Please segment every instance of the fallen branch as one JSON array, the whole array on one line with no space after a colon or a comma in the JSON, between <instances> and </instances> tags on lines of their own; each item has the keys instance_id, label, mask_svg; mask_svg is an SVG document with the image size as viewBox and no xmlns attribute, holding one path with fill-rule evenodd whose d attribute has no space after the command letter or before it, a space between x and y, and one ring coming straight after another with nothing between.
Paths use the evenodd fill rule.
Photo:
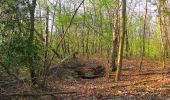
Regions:
<instances>
[{"instance_id":1,"label":"fallen branch","mask_svg":"<svg viewBox=\"0 0 170 100\"><path fill-rule=\"evenodd\" d=\"M123 74L120 76L136 76L145 75L149 75L162 74L170 74L170 72L148 72L144 73L134 74ZM112 76L116 76L113 74L109 75Z\"/></svg>"},{"instance_id":2,"label":"fallen branch","mask_svg":"<svg viewBox=\"0 0 170 100\"><path fill-rule=\"evenodd\" d=\"M131 75L128 76L135 76L142 75L146 75L159 74L169 74L170 72L145 72L147 73L143 73Z\"/></svg>"},{"instance_id":3,"label":"fallen branch","mask_svg":"<svg viewBox=\"0 0 170 100\"><path fill-rule=\"evenodd\" d=\"M160 79L154 79L150 80L143 80L134 82L130 85L137 85L143 83L145 83L153 81L158 81Z\"/></svg>"},{"instance_id":4,"label":"fallen branch","mask_svg":"<svg viewBox=\"0 0 170 100\"><path fill-rule=\"evenodd\" d=\"M11 93L5 94L7 93L0 94L0 97L5 96L5 97L9 96L7 97L12 96L25 96L23 97L30 96L34 96L32 97L39 96L49 95L60 94L73 94L77 92L48 92L46 93Z\"/></svg>"},{"instance_id":5,"label":"fallen branch","mask_svg":"<svg viewBox=\"0 0 170 100\"><path fill-rule=\"evenodd\" d=\"M126 85L117 85L118 88L119 87L126 87L131 86L138 85L142 83L146 84L148 82L154 81L158 81L160 79L154 79L150 80L144 80L136 81ZM114 88L116 87L116 86L111 87Z\"/></svg>"},{"instance_id":6,"label":"fallen branch","mask_svg":"<svg viewBox=\"0 0 170 100\"><path fill-rule=\"evenodd\" d=\"M7 82L9 81L1 81L0 79L0 87L3 87L7 85L14 84L17 82L16 80L12 81Z\"/></svg>"}]
</instances>

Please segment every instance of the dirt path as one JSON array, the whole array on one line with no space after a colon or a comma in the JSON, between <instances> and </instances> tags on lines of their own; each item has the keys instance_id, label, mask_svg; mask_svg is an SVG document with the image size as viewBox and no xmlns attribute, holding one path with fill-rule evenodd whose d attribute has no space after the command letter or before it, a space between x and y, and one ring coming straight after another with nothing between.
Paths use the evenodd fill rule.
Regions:
<instances>
[{"instance_id":1,"label":"dirt path","mask_svg":"<svg viewBox=\"0 0 170 100\"><path fill-rule=\"evenodd\" d=\"M68 91L74 91L77 93L73 94L59 95L55 95L56 100L57 99L64 99L68 100L72 99L85 100L106 100L111 99L109 100L117 99L115 100L126 99L139 99L143 100L158 99L158 100L163 99L167 100L170 99L170 73L168 73L169 69L165 69L163 75L162 73L162 69L160 63L156 61L145 61L143 65L143 70L142 72L138 72L138 61L134 60L124 60L123 69L122 73L121 80L120 82L114 82L114 74L113 72L110 78L104 78L106 77L94 79L69 80L57 81L55 81L50 83L49 86L50 87L54 89L57 88Z\"/></svg>"}]
</instances>

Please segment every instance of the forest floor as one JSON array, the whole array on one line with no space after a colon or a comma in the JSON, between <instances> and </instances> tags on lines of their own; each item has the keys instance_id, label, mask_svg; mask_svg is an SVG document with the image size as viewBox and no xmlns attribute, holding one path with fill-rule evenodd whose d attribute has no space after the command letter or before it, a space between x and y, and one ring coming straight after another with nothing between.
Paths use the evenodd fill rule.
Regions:
<instances>
[{"instance_id":1,"label":"forest floor","mask_svg":"<svg viewBox=\"0 0 170 100\"><path fill-rule=\"evenodd\" d=\"M48 94L47 95L41 96L36 97L36 100L156 100L170 100L170 62L167 62L167 66L164 70L161 66L161 62L152 60L144 60L143 64L142 71L139 72L139 60L133 59L124 59L122 68L121 81L118 82L114 82L115 72L111 73L109 77L103 77L92 79L67 79L58 81L56 80L49 82L48 87L50 89L58 92L62 91L66 91L66 93L57 93L49 92L49 94L47 90L44 91ZM22 90L22 87L26 87L27 86L23 84L23 85L19 84L19 85L12 87L13 86L9 86L8 90L7 88L0 88L2 92L9 96L9 95L11 91L15 92ZM0 100L7 100L0 97ZM33 100L35 99L31 98L27 100ZM22 95L21 93L19 94L13 94L16 95ZM31 96L32 94L28 94L26 95ZM33 94L34 96L37 93Z\"/></svg>"},{"instance_id":2,"label":"forest floor","mask_svg":"<svg viewBox=\"0 0 170 100\"><path fill-rule=\"evenodd\" d=\"M58 88L62 90L75 92L76 93L66 94L61 94L55 95L56 99L75 100L109 100L107 99L114 100L123 100L125 99L130 100L134 100L138 99L143 100L156 100L170 100L170 68L170 64L168 64L167 68L165 69L164 70L161 66L161 62L157 61L150 60L146 60L143 62L143 66L142 71L138 72L139 66L139 60L129 60L125 59L124 61L123 59L123 65L121 77L121 81L117 82L114 82L115 73L112 73L109 78L105 77L93 79L86 79L72 80L54 81L49 84L49 87L54 88L52 89Z\"/></svg>"}]
</instances>

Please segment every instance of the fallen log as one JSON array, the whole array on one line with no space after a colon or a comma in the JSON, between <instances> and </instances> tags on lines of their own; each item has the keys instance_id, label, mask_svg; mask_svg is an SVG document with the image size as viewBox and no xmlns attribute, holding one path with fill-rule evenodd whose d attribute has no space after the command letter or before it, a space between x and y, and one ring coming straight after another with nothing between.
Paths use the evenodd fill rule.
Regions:
<instances>
[{"instance_id":1,"label":"fallen log","mask_svg":"<svg viewBox=\"0 0 170 100\"><path fill-rule=\"evenodd\" d=\"M7 93L9 94L5 93L0 94L0 97L5 97L3 96L7 97L8 95L8 97L15 96L21 96L25 97L30 96L34 97L39 96L49 95L62 94L73 94L78 92L47 92L45 93Z\"/></svg>"},{"instance_id":2,"label":"fallen log","mask_svg":"<svg viewBox=\"0 0 170 100\"><path fill-rule=\"evenodd\" d=\"M145 75L149 75L162 74L170 74L170 72L143 72L145 73L133 74L123 74L120 76L136 76ZM113 74L109 75L112 76L116 76Z\"/></svg>"}]
</instances>

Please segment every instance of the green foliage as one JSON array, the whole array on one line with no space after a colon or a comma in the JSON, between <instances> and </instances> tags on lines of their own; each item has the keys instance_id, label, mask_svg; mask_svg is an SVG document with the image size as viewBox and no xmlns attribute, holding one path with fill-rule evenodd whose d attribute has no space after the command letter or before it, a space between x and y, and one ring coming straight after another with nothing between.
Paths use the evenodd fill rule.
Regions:
<instances>
[{"instance_id":1,"label":"green foliage","mask_svg":"<svg viewBox=\"0 0 170 100\"><path fill-rule=\"evenodd\" d=\"M67 26L69 24L70 20L69 14L63 14L63 16L62 14L56 22L56 26Z\"/></svg>"},{"instance_id":2,"label":"green foliage","mask_svg":"<svg viewBox=\"0 0 170 100\"><path fill-rule=\"evenodd\" d=\"M16 5L18 0L1 0L0 3L1 5L2 3L5 7L6 8L2 10L5 10L5 13L14 13Z\"/></svg>"},{"instance_id":3,"label":"green foliage","mask_svg":"<svg viewBox=\"0 0 170 100\"><path fill-rule=\"evenodd\" d=\"M161 2L166 2L168 0L158 0Z\"/></svg>"},{"instance_id":4,"label":"green foliage","mask_svg":"<svg viewBox=\"0 0 170 100\"><path fill-rule=\"evenodd\" d=\"M169 12L167 11L163 12L166 14L164 15L170 16L170 10Z\"/></svg>"},{"instance_id":5,"label":"green foliage","mask_svg":"<svg viewBox=\"0 0 170 100\"><path fill-rule=\"evenodd\" d=\"M1 0L1 3L13 4L17 2L19 0Z\"/></svg>"},{"instance_id":6,"label":"green foliage","mask_svg":"<svg viewBox=\"0 0 170 100\"><path fill-rule=\"evenodd\" d=\"M114 4L115 0L99 0L99 4L104 7L107 8L109 8Z\"/></svg>"},{"instance_id":7,"label":"green foliage","mask_svg":"<svg viewBox=\"0 0 170 100\"><path fill-rule=\"evenodd\" d=\"M19 36L19 34L18 33L14 33L11 38L7 37L3 37L3 38L7 38L8 39L3 39L5 40L1 43L0 48L0 55L3 56L3 60L1 62L5 64L5 65L9 65L14 68L12 69L23 67L29 67L29 59L28 59L31 55L31 57L35 57L34 60L33 64L37 66L38 66L39 62L40 62L40 58L43 52L43 49L41 44L39 40L35 39L35 40L31 46L29 40L30 39L23 37L25 36Z\"/></svg>"},{"instance_id":8,"label":"green foliage","mask_svg":"<svg viewBox=\"0 0 170 100\"><path fill-rule=\"evenodd\" d=\"M25 3L25 0L0 0L0 16L5 17L0 19L0 23L2 19L2 23L0 25L0 58L1 62L5 65L11 70L17 70L21 68L24 69L24 68L31 69L30 67L40 68L40 66L44 64L44 53L47 49L49 56L46 58L51 60L51 55L53 55L53 49L57 52L59 56L54 56L56 61L63 59L69 56L73 53L77 51L80 56L85 52L85 55L91 55L95 53L107 53L109 57L113 43L114 21L115 21L114 17L116 4L116 0L93 0L85 1L84 6L82 5L74 17L73 21L69 27L68 26L74 13L74 11L78 5L82 0L61 0L61 9L59 6L58 1L56 7L56 13L54 21L54 26L52 32L53 33L49 32L49 48L44 47L46 43L45 39L46 27L45 21L46 23L46 15L47 0L41 0L37 2L37 5L40 3L40 7L41 11L43 12L41 18L37 15L41 12L38 12L39 6L37 6L37 10L35 14L35 29L34 37L33 41L29 39L30 35L29 33L30 25L29 14L27 6ZM140 57L142 49L143 42L142 37L144 30L144 14L134 10L133 14L127 14L127 28L129 47L131 55L135 57ZM150 32L151 36L148 33L145 38L145 43L146 53L145 57L152 58L159 58L162 56L161 45L161 37L160 33L159 20L157 24L151 23L146 25L146 32L149 33L150 29L150 25L155 28ZM52 17L55 5L49 3L50 12L49 23L49 31L51 31ZM19 13L19 23L17 22L16 15L16 5L19 1L22 6ZM166 15L170 15L167 9L163 10L164 5L160 3L162 14ZM120 19L119 24L120 32L122 31L121 26L122 22L120 14ZM67 71L62 73L71 75L74 72ZM126 46L124 46L124 51L126 54ZM60 76L60 71L55 74ZM62 35L64 30L67 34ZM151 20L148 17L148 24ZM1 72L5 69L0 68ZM165 2L165 0L160 0L161 2ZM62 72L66 69L61 69ZM85 6L85 14L84 12L84 8ZM21 33L19 29L19 28L21 28ZM67 27L68 28L67 33L66 31ZM59 48L57 47L60 43ZM65 36L63 40L61 39ZM150 0L147 2L151 2ZM128 12L131 13L131 11Z\"/></svg>"}]
</instances>

